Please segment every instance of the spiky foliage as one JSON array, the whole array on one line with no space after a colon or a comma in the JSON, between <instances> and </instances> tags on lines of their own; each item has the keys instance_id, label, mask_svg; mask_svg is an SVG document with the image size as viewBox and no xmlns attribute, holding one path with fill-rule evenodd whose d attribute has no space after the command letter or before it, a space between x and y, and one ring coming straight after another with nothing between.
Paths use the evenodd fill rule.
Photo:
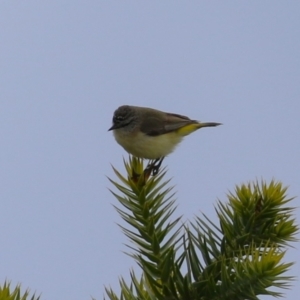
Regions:
<instances>
[{"instance_id":1,"label":"spiky foliage","mask_svg":"<svg viewBox=\"0 0 300 300\"><path fill-rule=\"evenodd\" d=\"M272 181L268 186L265 182L245 185L236 188L236 192L228 195L229 204L223 204L220 200L217 205L216 211L220 221L220 229L205 216L196 218L196 223L192 225L194 234L187 229L189 243L187 247L187 261L191 271L194 290L193 294L204 295L201 299L251 299L259 299L257 295L268 294L266 295L281 296L281 293L267 289L273 286L286 289L293 277L281 275L291 267L292 263L283 263L282 259L285 253L288 242L295 241L298 228L292 215L294 208L285 206L293 199L286 196L286 190L280 182Z\"/></svg>"},{"instance_id":2,"label":"spiky foliage","mask_svg":"<svg viewBox=\"0 0 300 300\"><path fill-rule=\"evenodd\" d=\"M172 296L176 289L173 285L174 280L172 280L175 263L175 258L174 254L178 243L178 235L180 228L176 228L180 218L170 221L170 218L175 209L172 198L173 194L169 195L172 189L166 186L169 181L161 183L165 170L156 176L150 176L150 172L144 172L143 161L134 157L132 157L128 163L124 161L127 172L127 178L123 177L116 169L113 170L123 185L111 180L117 189L123 194L122 196L112 192L123 207L123 209L116 207L116 209L123 219L129 224L131 228L121 227L125 234L133 244L127 246L134 251L130 255L136 260L143 270L143 276L139 281L136 277L133 272L131 273L132 283L130 286L125 285L125 280L121 279L120 284L122 288L122 294L120 299L162 299L166 299L166 296ZM112 290L106 290L111 299L118 299Z\"/></svg>"},{"instance_id":3,"label":"spiky foliage","mask_svg":"<svg viewBox=\"0 0 300 300\"><path fill-rule=\"evenodd\" d=\"M217 202L216 211L221 226L216 225L205 216L198 217L188 226L179 226L180 218L171 220L175 207L171 192L172 188L167 187L169 181L161 181L166 173L164 169L155 176L151 176L151 171L143 166L143 161L134 157L130 157L129 162L124 161L127 172L127 177L122 176L115 168L114 171L121 183L109 179L121 194L111 191L123 208L116 207L117 211L130 227L120 226L131 242L128 247L133 251L129 253L142 269L142 275L139 280L132 270L131 275L131 283L127 284L123 278L120 279L121 292L119 297L111 288L105 288L109 299L162 299L166 300L177 299L191 300L196 299L204 300L223 299L259 299L258 295L266 294L276 296L282 296L279 292L271 291L271 287L288 288L292 277L282 275L291 267L292 263L286 263L282 261L289 242L294 241L298 228L292 215L294 208L286 206L293 199L286 196L287 189L283 187L281 183L273 181L268 185L264 182L245 185L236 188L235 193L228 193L228 203Z\"/></svg>"},{"instance_id":4,"label":"spiky foliage","mask_svg":"<svg viewBox=\"0 0 300 300\"><path fill-rule=\"evenodd\" d=\"M27 289L22 295L21 290L21 286L19 285L16 286L14 290L11 290L10 285L10 283L6 282L5 282L3 286L4 287L0 286L0 300L38 300L40 299L39 295L37 298L34 293L30 299L29 296L29 292Z\"/></svg>"}]
</instances>

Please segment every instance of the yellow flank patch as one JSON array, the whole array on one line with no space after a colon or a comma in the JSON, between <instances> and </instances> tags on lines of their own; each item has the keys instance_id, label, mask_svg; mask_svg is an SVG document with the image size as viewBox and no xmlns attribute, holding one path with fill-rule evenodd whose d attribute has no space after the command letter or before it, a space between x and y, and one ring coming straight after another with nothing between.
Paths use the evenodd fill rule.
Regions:
<instances>
[{"instance_id":1,"label":"yellow flank patch","mask_svg":"<svg viewBox=\"0 0 300 300\"><path fill-rule=\"evenodd\" d=\"M183 127L177 130L177 133L182 136L184 136L188 135L193 132L202 127L201 124L202 123L193 123L195 124L190 124Z\"/></svg>"}]
</instances>

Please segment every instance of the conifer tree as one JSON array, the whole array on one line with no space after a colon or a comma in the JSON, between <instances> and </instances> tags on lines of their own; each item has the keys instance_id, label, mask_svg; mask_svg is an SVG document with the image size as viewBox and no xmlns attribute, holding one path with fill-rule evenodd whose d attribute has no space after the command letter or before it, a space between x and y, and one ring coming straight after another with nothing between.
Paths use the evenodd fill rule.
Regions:
<instances>
[{"instance_id":1,"label":"conifer tree","mask_svg":"<svg viewBox=\"0 0 300 300\"><path fill-rule=\"evenodd\" d=\"M218 201L215 207L216 215L219 220L217 225L203 214L183 225L179 218L172 219L176 206L171 186L169 186L170 180L165 180L166 170L162 169L157 175L152 176L149 166L144 170L143 161L131 156L128 162L124 161L127 174L123 176L119 171L113 168L118 180L109 179L119 192L111 191L119 203L115 208L127 225L120 227L131 243L127 245L130 250L129 254L141 268L142 275L138 277L134 271L130 272L131 282L126 282L123 278L119 279L121 293L115 293L112 288L106 288L107 297L112 300L124 299L192 300L196 299L207 300L221 299L226 300L259 299L259 295L283 296L279 289L289 288L292 278L286 274L294 262L284 262L283 258L291 242L295 242L298 227L293 216L294 208L290 205L293 198L287 197L287 188L280 182L274 180L269 183L263 181L244 184L236 187L234 192L227 194L227 201Z\"/></svg>"}]
</instances>

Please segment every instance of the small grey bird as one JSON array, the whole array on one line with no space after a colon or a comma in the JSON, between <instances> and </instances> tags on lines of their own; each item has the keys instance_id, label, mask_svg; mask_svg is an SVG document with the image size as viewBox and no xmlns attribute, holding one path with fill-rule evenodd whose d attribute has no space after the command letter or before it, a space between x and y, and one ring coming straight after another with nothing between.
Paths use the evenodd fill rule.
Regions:
<instances>
[{"instance_id":1,"label":"small grey bird","mask_svg":"<svg viewBox=\"0 0 300 300\"><path fill-rule=\"evenodd\" d=\"M129 153L137 157L148 159L160 159L170 154L181 141L183 137L203 127L212 127L221 125L221 123L210 122L204 123L194 120L189 119L188 117L177 114L164 112L151 108L123 105L118 108L114 113L113 120L113 125L108 129L113 131L114 136L117 142Z\"/></svg>"}]
</instances>

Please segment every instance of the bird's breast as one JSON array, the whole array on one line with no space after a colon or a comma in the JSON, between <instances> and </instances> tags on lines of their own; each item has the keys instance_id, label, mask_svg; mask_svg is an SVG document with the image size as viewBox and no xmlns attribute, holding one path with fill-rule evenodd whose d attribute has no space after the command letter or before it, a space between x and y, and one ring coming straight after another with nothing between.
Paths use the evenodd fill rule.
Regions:
<instances>
[{"instance_id":1,"label":"bird's breast","mask_svg":"<svg viewBox=\"0 0 300 300\"><path fill-rule=\"evenodd\" d=\"M133 131L131 132L120 129L116 129L118 130L114 130L114 135L117 142L129 153L135 156L148 159L154 159L158 158L163 157L171 153L182 139L182 137L175 132L171 132L169 133L156 136L149 136L141 132Z\"/></svg>"}]
</instances>

